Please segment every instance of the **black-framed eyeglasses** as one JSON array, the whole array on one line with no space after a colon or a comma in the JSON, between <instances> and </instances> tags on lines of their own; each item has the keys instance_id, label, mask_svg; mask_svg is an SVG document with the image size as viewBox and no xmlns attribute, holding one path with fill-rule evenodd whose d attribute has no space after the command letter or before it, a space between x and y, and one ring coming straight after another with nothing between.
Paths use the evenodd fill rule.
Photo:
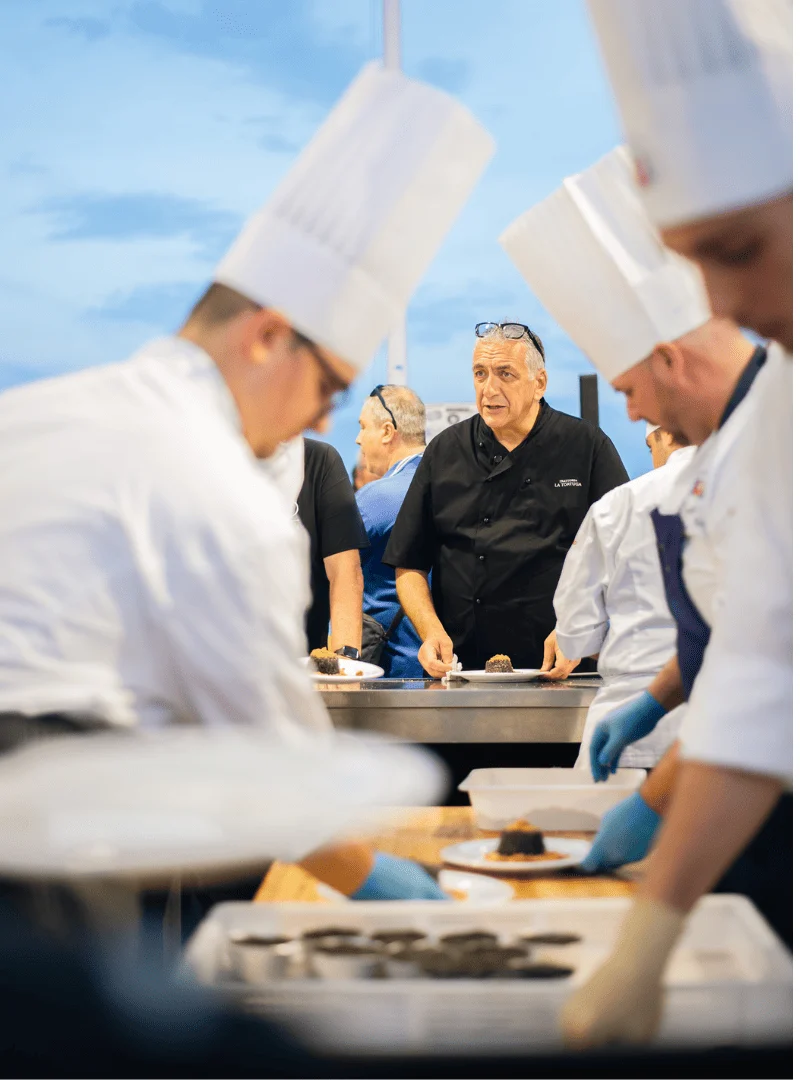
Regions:
<instances>
[{"instance_id":1,"label":"black-framed eyeglasses","mask_svg":"<svg viewBox=\"0 0 800 1080\"><path fill-rule=\"evenodd\" d=\"M371 392L369 396L371 398L376 397L384 409L389 415L394 428L397 430L398 426L392 411L387 404L382 394L382 390L386 387L387 384L378 384Z\"/></svg>"},{"instance_id":2,"label":"black-framed eyeglasses","mask_svg":"<svg viewBox=\"0 0 800 1080\"><path fill-rule=\"evenodd\" d=\"M518 340L527 335L544 360L545 356L544 348L540 338L525 324L514 322L499 323L495 322L481 322L475 325L475 333L478 338L483 338L495 330L499 330L506 339L513 340Z\"/></svg>"},{"instance_id":3,"label":"black-framed eyeglasses","mask_svg":"<svg viewBox=\"0 0 800 1080\"><path fill-rule=\"evenodd\" d=\"M322 372L323 378L321 382L320 391L323 397L327 399L325 407L321 415L325 415L345 404L349 396L350 385L335 372L313 341L297 331L293 330L296 344L309 352Z\"/></svg>"}]
</instances>

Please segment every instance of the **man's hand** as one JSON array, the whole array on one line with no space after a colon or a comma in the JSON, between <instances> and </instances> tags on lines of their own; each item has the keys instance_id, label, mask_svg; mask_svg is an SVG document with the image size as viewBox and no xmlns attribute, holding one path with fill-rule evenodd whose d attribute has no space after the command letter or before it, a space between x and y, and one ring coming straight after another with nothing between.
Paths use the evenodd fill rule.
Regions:
<instances>
[{"instance_id":1,"label":"man's hand","mask_svg":"<svg viewBox=\"0 0 800 1080\"><path fill-rule=\"evenodd\" d=\"M433 633L423 641L418 653L418 659L425 670L434 678L441 679L450 670L453 659L453 642L442 629Z\"/></svg>"},{"instance_id":2,"label":"man's hand","mask_svg":"<svg viewBox=\"0 0 800 1080\"><path fill-rule=\"evenodd\" d=\"M449 900L450 898L421 866L413 861L384 853L379 851L375 856L371 872L360 888L350 894L351 900L355 901L394 900Z\"/></svg>"},{"instance_id":3,"label":"man's hand","mask_svg":"<svg viewBox=\"0 0 800 1080\"><path fill-rule=\"evenodd\" d=\"M582 864L582 868L590 872L598 872L641 860L647 855L662 819L644 800L638 791L610 809L603 817L596 837Z\"/></svg>"},{"instance_id":4,"label":"man's hand","mask_svg":"<svg viewBox=\"0 0 800 1080\"><path fill-rule=\"evenodd\" d=\"M580 658L576 660L571 660L565 657L558 645L555 628L546 639L544 645L544 655L541 670L542 676L549 681L557 681L566 679L580 662Z\"/></svg>"},{"instance_id":5,"label":"man's hand","mask_svg":"<svg viewBox=\"0 0 800 1080\"><path fill-rule=\"evenodd\" d=\"M612 958L601 966L583 986L579 988L567 1002L561 1014L561 1027L565 1042L571 1049L586 1050L616 1043L633 1044L644 1044L650 1041L657 1032L663 1005L663 989L659 978L632 977L630 973L619 968Z\"/></svg>"},{"instance_id":6,"label":"man's hand","mask_svg":"<svg viewBox=\"0 0 800 1080\"><path fill-rule=\"evenodd\" d=\"M615 1043L638 1044L649 1042L657 1033L663 1005L663 972L683 927L685 917L683 913L665 904L648 899L637 899L627 916L610 957L568 1001L561 1015L562 1032L569 1047L580 1049L599 1047Z\"/></svg>"},{"instance_id":7,"label":"man's hand","mask_svg":"<svg viewBox=\"0 0 800 1080\"><path fill-rule=\"evenodd\" d=\"M615 773L622 753L628 746L651 733L658 723L666 714L666 709L646 690L633 700L614 710L598 723L590 742L590 761L593 777L596 782L605 781L611 773Z\"/></svg>"}]
</instances>

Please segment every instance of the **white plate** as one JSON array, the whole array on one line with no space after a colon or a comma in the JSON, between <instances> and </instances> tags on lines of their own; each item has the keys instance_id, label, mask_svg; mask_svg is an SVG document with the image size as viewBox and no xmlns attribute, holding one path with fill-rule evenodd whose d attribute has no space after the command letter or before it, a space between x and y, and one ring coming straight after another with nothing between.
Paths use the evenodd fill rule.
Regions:
<instances>
[{"instance_id":1,"label":"white plate","mask_svg":"<svg viewBox=\"0 0 800 1080\"><path fill-rule=\"evenodd\" d=\"M482 670L462 670L457 673L458 677L477 683L509 683L534 681L540 674L540 669L516 669L512 672L488 672Z\"/></svg>"},{"instance_id":2,"label":"white plate","mask_svg":"<svg viewBox=\"0 0 800 1080\"><path fill-rule=\"evenodd\" d=\"M563 852L565 857L561 859L538 862L503 860L495 861L486 858L487 854L496 851L499 843L499 838L491 838L468 841L447 847L440 852L442 860L454 865L502 875L522 873L531 874L545 874L579 865L589 851L590 842L582 839L545 836L544 841L546 850Z\"/></svg>"},{"instance_id":3,"label":"white plate","mask_svg":"<svg viewBox=\"0 0 800 1080\"><path fill-rule=\"evenodd\" d=\"M309 656L301 659L301 663L309 671L312 681L319 683L328 684L356 683L362 681L369 681L381 678L384 674L384 669L376 665L339 656L340 671L344 674L334 675L327 675L319 673L314 667Z\"/></svg>"},{"instance_id":4,"label":"white plate","mask_svg":"<svg viewBox=\"0 0 800 1080\"><path fill-rule=\"evenodd\" d=\"M438 876L439 885L446 891L457 890L467 894L461 903L482 904L505 903L514 897L514 889L505 882L494 880L485 876L452 869L443 869ZM347 897L323 883L318 883L317 889L320 899L339 902L349 901Z\"/></svg>"}]
</instances>

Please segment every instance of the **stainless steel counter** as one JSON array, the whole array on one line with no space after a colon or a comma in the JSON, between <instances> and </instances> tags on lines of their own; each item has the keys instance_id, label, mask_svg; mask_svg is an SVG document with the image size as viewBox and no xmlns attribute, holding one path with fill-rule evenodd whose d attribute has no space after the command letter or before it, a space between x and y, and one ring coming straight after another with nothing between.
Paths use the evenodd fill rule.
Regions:
<instances>
[{"instance_id":1,"label":"stainless steel counter","mask_svg":"<svg viewBox=\"0 0 800 1080\"><path fill-rule=\"evenodd\" d=\"M580 743L587 710L602 682L598 677L573 679L557 684L538 683L495 685L456 682L447 688L434 679L398 680L384 679L358 684L336 686L318 685L336 727L384 732L406 740L424 743Z\"/></svg>"}]
</instances>

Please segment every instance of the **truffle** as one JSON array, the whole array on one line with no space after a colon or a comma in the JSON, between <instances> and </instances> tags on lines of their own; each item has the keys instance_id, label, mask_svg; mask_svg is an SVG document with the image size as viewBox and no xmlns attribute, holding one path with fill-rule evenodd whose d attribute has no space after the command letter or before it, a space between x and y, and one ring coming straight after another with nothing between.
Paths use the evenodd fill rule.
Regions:
<instances>
[{"instance_id":1,"label":"truffle","mask_svg":"<svg viewBox=\"0 0 800 1080\"><path fill-rule=\"evenodd\" d=\"M355 928L331 926L308 930L302 934L303 940L313 940L329 938L360 938L363 932Z\"/></svg>"},{"instance_id":2,"label":"truffle","mask_svg":"<svg viewBox=\"0 0 800 1080\"><path fill-rule=\"evenodd\" d=\"M231 942L236 945L255 947L271 948L289 943L291 939L285 936L266 936L254 933L250 934L242 931L233 931L230 935Z\"/></svg>"},{"instance_id":3,"label":"truffle","mask_svg":"<svg viewBox=\"0 0 800 1080\"><path fill-rule=\"evenodd\" d=\"M470 950L495 946L497 942L497 935L487 931L469 931L465 932L456 932L440 936L440 945L451 949Z\"/></svg>"},{"instance_id":4,"label":"truffle","mask_svg":"<svg viewBox=\"0 0 800 1080\"><path fill-rule=\"evenodd\" d=\"M398 929L396 930L384 930L375 932L371 936L371 940L389 946L389 945L400 944L406 946L426 939L427 935L421 931L413 929Z\"/></svg>"},{"instance_id":5,"label":"truffle","mask_svg":"<svg viewBox=\"0 0 800 1080\"><path fill-rule=\"evenodd\" d=\"M502 856L525 855L531 856L542 855L546 852L542 831L522 819L515 822L502 831L496 854Z\"/></svg>"},{"instance_id":6,"label":"truffle","mask_svg":"<svg viewBox=\"0 0 800 1080\"><path fill-rule=\"evenodd\" d=\"M423 972L430 977L439 978L480 978L495 974L502 962L484 953L468 951L463 952L447 949L431 949L420 953L418 963Z\"/></svg>"},{"instance_id":7,"label":"truffle","mask_svg":"<svg viewBox=\"0 0 800 1080\"><path fill-rule=\"evenodd\" d=\"M583 939L576 934L557 932L543 932L520 936L520 940L529 945L540 945L563 946L571 945L579 942Z\"/></svg>"},{"instance_id":8,"label":"truffle","mask_svg":"<svg viewBox=\"0 0 800 1080\"><path fill-rule=\"evenodd\" d=\"M484 666L487 673L510 673L514 671L510 657L504 654L496 654L489 659Z\"/></svg>"},{"instance_id":9,"label":"truffle","mask_svg":"<svg viewBox=\"0 0 800 1080\"><path fill-rule=\"evenodd\" d=\"M559 979L566 978L573 974L574 969L569 967L545 962L535 963L511 960L505 972L508 976L518 978L543 979Z\"/></svg>"},{"instance_id":10,"label":"truffle","mask_svg":"<svg viewBox=\"0 0 800 1080\"><path fill-rule=\"evenodd\" d=\"M335 653L328 649L315 649L310 653L310 657L317 670L320 674L331 675L336 675L340 674L339 658Z\"/></svg>"}]
</instances>

